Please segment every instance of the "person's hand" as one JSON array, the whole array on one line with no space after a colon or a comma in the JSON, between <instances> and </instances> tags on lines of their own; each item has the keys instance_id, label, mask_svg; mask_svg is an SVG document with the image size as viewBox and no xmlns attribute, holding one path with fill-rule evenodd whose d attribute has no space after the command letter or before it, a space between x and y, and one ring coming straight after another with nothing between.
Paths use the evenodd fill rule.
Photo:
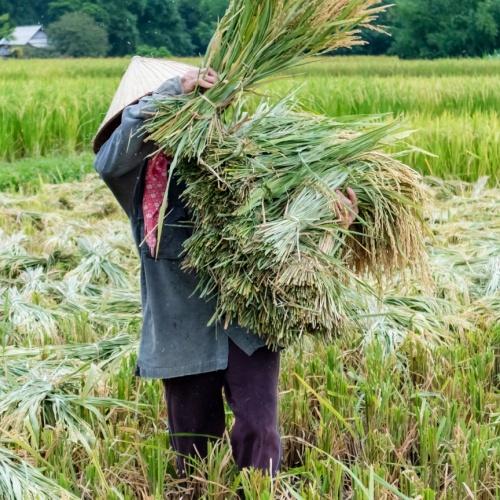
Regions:
<instances>
[{"instance_id":1,"label":"person's hand","mask_svg":"<svg viewBox=\"0 0 500 500\"><path fill-rule=\"evenodd\" d=\"M181 78L181 84L183 93L188 94L194 91L198 86L206 90L211 88L217 83L218 79L218 74L211 68L206 69L196 69L187 71Z\"/></svg>"},{"instance_id":2,"label":"person's hand","mask_svg":"<svg viewBox=\"0 0 500 500\"><path fill-rule=\"evenodd\" d=\"M347 187L347 196L339 190L335 190L339 200L335 203L334 208L338 218L339 223L342 228L347 229L352 225L359 213L357 196L353 189Z\"/></svg>"}]
</instances>

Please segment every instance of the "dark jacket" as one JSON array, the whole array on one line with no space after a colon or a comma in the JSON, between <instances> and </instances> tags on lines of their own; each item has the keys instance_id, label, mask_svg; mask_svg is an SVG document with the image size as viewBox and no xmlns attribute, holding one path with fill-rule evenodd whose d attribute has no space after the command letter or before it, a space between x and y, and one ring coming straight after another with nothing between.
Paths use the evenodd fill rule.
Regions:
<instances>
[{"instance_id":1,"label":"dark jacket","mask_svg":"<svg viewBox=\"0 0 500 500\"><path fill-rule=\"evenodd\" d=\"M194 292L196 285L196 274L180 269L182 245L192 232L189 222L189 214L180 197L185 186L173 177L170 185L167 215L163 226L158 259L151 258L147 244L140 245L144 237L142 206L143 184L147 157L156 148L150 143L144 142L144 134L140 129L145 119L155 112L155 99L162 96L180 94L182 90L179 77L165 82L156 92L143 98L123 111L121 123L97 154L94 167L111 190L129 218L141 263L141 290L143 321L136 375L151 378L169 378L223 369L227 367L228 347L228 336L249 355L265 344L258 336L237 325L231 325L226 331L219 325L208 327L207 323L215 311L215 299L209 302L201 299Z\"/></svg>"}]
</instances>

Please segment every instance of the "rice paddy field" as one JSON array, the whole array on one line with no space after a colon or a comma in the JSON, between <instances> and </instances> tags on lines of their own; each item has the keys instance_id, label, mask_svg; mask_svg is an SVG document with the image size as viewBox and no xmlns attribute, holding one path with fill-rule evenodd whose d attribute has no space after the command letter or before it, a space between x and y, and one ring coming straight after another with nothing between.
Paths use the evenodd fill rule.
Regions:
<instances>
[{"instance_id":1,"label":"rice paddy field","mask_svg":"<svg viewBox=\"0 0 500 500\"><path fill-rule=\"evenodd\" d=\"M283 354L280 387L280 423L284 453L282 471L273 481L249 470L238 473L232 461L228 437L211 448L207 461L195 461L195 475L188 481L178 480L166 429L166 411L160 382L133 377L140 322L138 263L127 220L93 170L89 142L102 118L128 59L0 61L0 190L0 499L122 499L201 498L298 499L500 499L500 120L500 59L421 61L400 61L390 58L322 58L261 90L277 98L295 88L301 107L333 116L392 112L416 132L407 141L416 148L404 160L425 174L432 198L426 212L432 230L427 240L433 284L425 287L420 276L408 276L398 284L385 285L382 303L373 304L373 314L363 320L363 327L327 346L311 340ZM228 430L233 417L227 410Z\"/></svg>"},{"instance_id":2,"label":"rice paddy field","mask_svg":"<svg viewBox=\"0 0 500 500\"><path fill-rule=\"evenodd\" d=\"M500 73L500 59L480 60L399 61L392 58L322 58L297 71L292 78L271 83L265 91L277 96L295 88L304 108L333 116L374 113L391 113L405 120L409 128L416 131L409 142L435 155L411 154L407 160L426 173L443 177L456 177L471 181L484 174L498 180L500 125L499 121L500 95L498 80ZM88 150L89 141L105 113L120 77L129 62L125 59L106 60L26 61L1 61L0 70L0 162L55 153L66 154Z\"/></svg>"}]
</instances>

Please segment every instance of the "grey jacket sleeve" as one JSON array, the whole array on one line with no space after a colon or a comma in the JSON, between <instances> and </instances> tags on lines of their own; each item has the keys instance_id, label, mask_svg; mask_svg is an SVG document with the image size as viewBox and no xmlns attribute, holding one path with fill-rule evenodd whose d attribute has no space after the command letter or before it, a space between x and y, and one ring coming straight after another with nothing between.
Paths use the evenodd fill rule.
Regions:
<instances>
[{"instance_id":1,"label":"grey jacket sleeve","mask_svg":"<svg viewBox=\"0 0 500 500\"><path fill-rule=\"evenodd\" d=\"M97 154L94 163L94 167L101 177L110 179L125 175L143 162L144 144L143 140L145 132L140 130L145 120L151 117L156 110L156 100L162 97L182 94L181 77L175 77L164 82L155 92L142 98L136 103L125 108L122 113L121 123L102 147Z\"/></svg>"}]
</instances>

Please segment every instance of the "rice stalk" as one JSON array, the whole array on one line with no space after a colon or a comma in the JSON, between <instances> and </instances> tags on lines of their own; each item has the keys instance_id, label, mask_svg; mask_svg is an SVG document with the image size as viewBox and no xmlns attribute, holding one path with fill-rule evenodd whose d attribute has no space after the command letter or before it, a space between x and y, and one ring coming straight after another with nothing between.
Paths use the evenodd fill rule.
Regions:
<instances>
[{"instance_id":1,"label":"rice stalk","mask_svg":"<svg viewBox=\"0 0 500 500\"><path fill-rule=\"evenodd\" d=\"M48 308L33 301L30 295L19 291L16 287L12 287L0 292L0 314L9 321L12 326L25 334L30 335L34 334L50 338L56 336L57 330L56 312L52 309Z\"/></svg>"},{"instance_id":2,"label":"rice stalk","mask_svg":"<svg viewBox=\"0 0 500 500\"><path fill-rule=\"evenodd\" d=\"M139 293L130 286L126 288L119 288L108 286L94 285L80 281L76 274L67 275L63 281L52 284L52 291L59 301L59 309L62 314L69 314L77 312L85 313L91 322L100 322L106 325L116 322L126 323L139 316L141 308Z\"/></svg>"},{"instance_id":3,"label":"rice stalk","mask_svg":"<svg viewBox=\"0 0 500 500\"><path fill-rule=\"evenodd\" d=\"M38 447L40 442L42 429L46 427L53 427L64 431L68 442L80 444L90 454L97 440L96 429L101 436L107 435L108 429L103 410L110 411L113 407L132 411L135 407L133 403L114 398L93 396L89 393L102 377L102 371L98 370L99 374L92 375L92 370L84 370L85 364L76 369L62 363L55 369L47 370L43 362L21 374L19 379L12 383L9 390L0 394L0 424L3 429L27 434Z\"/></svg>"},{"instance_id":4,"label":"rice stalk","mask_svg":"<svg viewBox=\"0 0 500 500\"><path fill-rule=\"evenodd\" d=\"M60 486L54 481L44 476L40 470L19 457L9 450L0 445L0 497L6 499L41 500L50 500L57 498L64 500L76 500L79 498Z\"/></svg>"},{"instance_id":5,"label":"rice stalk","mask_svg":"<svg viewBox=\"0 0 500 500\"><path fill-rule=\"evenodd\" d=\"M160 145L163 149L171 152L182 151L183 158L201 158L208 140L214 140L221 132L221 115L238 95L250 90L263 81L287 69L303 64L307 61L303 56L320 54L327 51L363 44L360 35L360 28L376 29L373 23L377 16L387 8L378 0L310 0L306 2L299 0L264 0L257 2L245 0L232 0L208 48L202 66L214 68L219 74L221 83L202 95L178 97L162 101L160 110L149 129L151 133L149 139Z\"/></svg>"},{"instance_id":6,"label":"rice stalk","mask_svg":"<svg viewBox=\"0 0 500 500\"><path fill-rule=\"evenodd\" d=\"M126 333L120 333L112 337L103 339L93 343L79 344L48 345L40 347L8 347L2 350L2 357L3 361L28 360L32 362L36 362L42 360L59 362L67 360L72 362L78 360L84 362L98 363L102 367L118 358L123 356L135 348L136 340L130 335Z\"/></svg>"},{"instance_id":7,"label":"rice stalk","mask_svg":"<svg viewBox=\"0 0 500 500\"><path fill-rule=\"evenodd\" d=\"M82 255L82 259L80 263L66 275L66 279L73 278L83 285L93 283L109 282L114 285L121 288L126 288L129 284L126 272L122 267L113 261L113 257L117 252L101 239L79 238L78 243L79 248Z\"/></svg>"}]
</instances>

